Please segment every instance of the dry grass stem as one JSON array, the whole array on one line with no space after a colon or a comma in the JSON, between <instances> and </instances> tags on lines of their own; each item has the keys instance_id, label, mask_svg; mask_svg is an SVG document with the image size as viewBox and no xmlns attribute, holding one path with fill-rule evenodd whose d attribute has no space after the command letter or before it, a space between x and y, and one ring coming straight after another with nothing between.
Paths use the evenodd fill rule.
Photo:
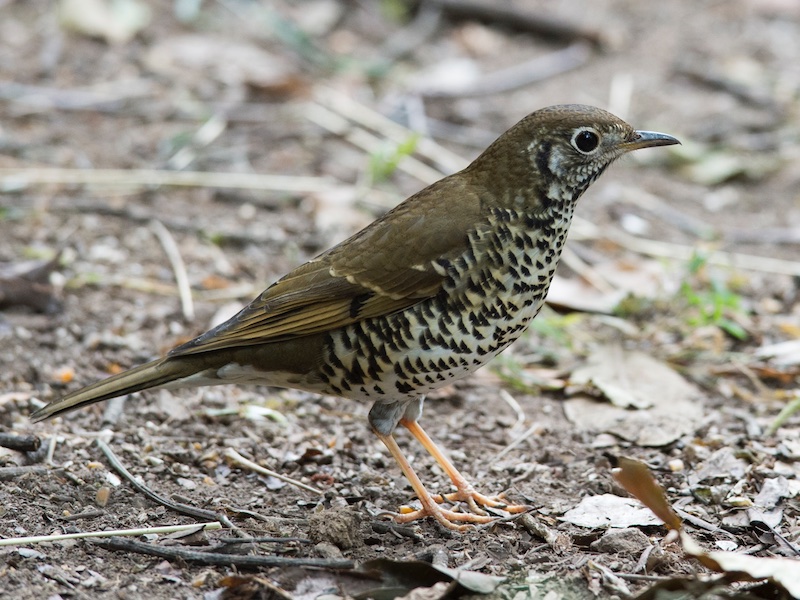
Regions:
<instances>
[{"instance_id":1,"label":"dry grass stem","mask_svg":"<svg viewBox=\"0 0 800 600\"><path fill-rule=\"evenodd\" d=\"M182 311L183 315L186 320L191 322L194 318L195 314L191 288L186 270L185 264L182 258L177 244L174 238L167 228L159 220L152 220L150 227L158 239L167 256L174 273L181 303Z\"/></svg>"},{"instance_id":2,"label":"dry grass stem","mask_svg":"<svg viewBox=\"0 0 800 600\"><path fill-rule=\"evenodd\" d=\"M231 448L227 448L223 455L234 463L233 464L246 468L262 475L273 477L302 489L323 496L324 492L318 489L304 483L281 474L266 468L246 458Z\"/></svg>"},{"instance_id":3,"label":"dry grass stem","mask_svg":"<svg viewBox=\"0 0 800 600\"><path fill-rule=\"evenodd\" d=\"M291 176L249 173L237 173L159 170L155 169L78 169L56 168L0 168L0 190L15 190L34 185L51 184L125 186L156 186L201 187L240 189L297 193L312 193L325 192L338 188L339 184L328 178L305 176Z\"/></svg>"},{"instance_id":4,"label":"dry grass stem","mask_svg":"<svg viewBox=\"0 0 800 600\"><path fill-rule=\"evenodd\" d=\"M32 544L46 542L53 542L74 539L99 538L118 536L136 536L152 534L165 534L196 529L214 530L222 528L219 522L207 522L192 524L130 529L83 532L75 533L0 539L0 547Z\"/></svg>"}]
</instances>

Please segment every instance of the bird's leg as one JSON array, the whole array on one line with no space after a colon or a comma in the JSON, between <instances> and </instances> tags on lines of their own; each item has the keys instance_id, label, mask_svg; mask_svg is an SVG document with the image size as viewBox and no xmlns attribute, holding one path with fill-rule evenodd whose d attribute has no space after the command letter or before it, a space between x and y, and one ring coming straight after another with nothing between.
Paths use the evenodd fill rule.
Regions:
<instances>
[{"instance_id":1,"label":"bird's leg","mask_svg":"<svg viewBox=\"0 0 800 600\"><path fill-rule=\"evenodd\" d=\"M392 434L384 434L373 427L375 434L385 445L398 464L411 485L423 508L407 513L393 516L398 523L407 523L430 515L443 526L449 529L459 531L464 531L468 527L455 522L463 522L477 524L492 522L493 518L488 516L470 513L461 513L441 508L425 487L399 447Z\"/></svg>"},{"instance_id":2,"label":"bird's leg","mask_svg":"<svg viewBox=\"0 0 800 600\"><path fill-rule=\"evenodd\" d=\"M464 501L473 512L482 515L486 514L481 507L497 508L512 513L518 513L527 510L528 506L508 504L502 494L489 497L477 492L421 427L417 421L404 418L398 422L412 434L431 455L442 468L451 480L457 491L452 493L431 497L437 502L452 501Z\"/></svg>"}]
</instances>

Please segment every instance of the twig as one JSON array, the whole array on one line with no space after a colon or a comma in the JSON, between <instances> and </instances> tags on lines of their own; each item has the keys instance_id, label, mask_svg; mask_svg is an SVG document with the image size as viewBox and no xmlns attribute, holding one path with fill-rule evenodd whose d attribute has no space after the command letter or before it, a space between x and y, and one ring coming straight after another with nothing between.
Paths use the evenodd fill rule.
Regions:
<instances>
[{"instance_id":1,"label":"twig","mask_svg":"<svg viewBox=\"0 0 800 600\"><path fill-rule=\"evenodd\" d=\"M304 113L309 120L329 131L342 137L355 146L371 154L378 152L383 148L385 141L362 128L354 126L338 114L320 104L310 103ZM397 168L418 179L426 184L430 184L441 179L442 173L412 156L407 156L399 163Z\"/></svg>"},{"instance_id":2,"label":"twig","mask_svg":"<svg viewBox=\"0 0 800 600\"><path fill-rule=\"evenodd\" d=\"M30 473L37 474L42 474L49 471L48 467L37 465L30 465L26 466L22 466L0 467L0 481L5 481L17 478Z\"/></svg>"},{"instance_id":3,"label":"twig","mask_svg":"<svg viewBox=\"0 0 800 600\"><path fill-rule=\"evenodd\" d=\"M175 277L181 303L183 315L186 320L190 322L194 319L195 314L194 310L191 287L184 262L181 256L180 251L174 238L166 227L158 220L154 219L149 226L158 239L164 250L172 267Z\"/></svg>"},{"instance_id":4,"label":"twig","mask_svg":"<svg viewBox=\"0 0 800 600\"><path fill-rule=\"evenodd\" d=\"M79 520L88 519L98 518L103 516L107 513L102 510L88 510L88 511L76 514L72 514L67 516L57 517L59 521L67 522L71 522Z\"/></svg>"},{"instance_id":5,"label":"twig","mask_svg":"<svg viewBox=\"0 0 800 600\"><path fill-rule=\"evenodd\" d=\"M4 447L10 449L22 452L35 452L41 447L41 441L39 437L32 435L17 435L4 432L0 432L0 447Z\"/></svg>"},{"instance_id":6,"label":"twig","mask_svg":"<svg viewBox=\"0 0 800 600\"><path fill-rule=\"evenodd\" d=\"M782 113L783 109L775 98L768 94L751 86L746 85L723 75L711 65L690 65L686 64L678 66L677 73L686 77L711 89L722 91L745 103L756 107Z\"/></svg>"},{"instance_id":7,"label":"twig","mask_svg":"<svg viewBox=\"0 0 800 600\"><path fill-rule=\"evenodd\" d=\"M182 531L189 531L193 529L212 530L221 529L219 521L193 524L130 529L72 533L0 539L0 547L5 546L19 545L67 540L72 539L97 538L120 536L135 536L152 534L171 533Z\"/></svg>"},{"instance_id":8,"label":"twig","mask_svg":"<svg viewBox=\"0 0 800 600\"><path fill-rule=\"evenodd\" d=\"M522 408L518 401L508 391L503 388L499 388L498 394L503 401L513 410L516 416L516 420L514 424L511 428L512 431L515 430L524 423L526 417Z\"/></svg>"},{"instance_id":9,"label":"twig","mask_svg":"<svg viewBox=\"0 0 800 600\"><path fill-rule=\"evenodd\" d=\"M373 109L334 89L319 87L315 97L317 103L362 126L373 130L396 143L402 143L415 133L410 129L391 120ZM463 169L468 162L461 156L445 148L429 137L421 137L418 141L414 150L415 154L422 156L437 166L441 172L439 176Z\"/></svg>"},{"instance_id":10,"label":"twig","mask_svg":"<svg viewBox=\"0 0 800 600\"><path fill-rule=\"evenodd\" d=\"M245 539L239 538L233 538L219 537L216 541L222 544L237 545L246 543L250 544L271 543L285 544L288 543L309 544L314 543L310 540L305 538L289 537L254 537Z\"/></svg>"},{"instance_id":11,"label":"twig","mask_svg":"<svg viewBox=\"0 0 800 600\"><path fill-rule=\"evenodd\" d=\"M202 187L256 190L301 193L324 192L339 188L339 184L328 178L318 177L289 176L252 173L237 173L159 170L151 169L77 169L55 168L0 168L0 189L17 189L33 185L48 184L138 186L161 186Z\"/></svg>"},{"instance_id":12,"label":"twig","mask_svg":"<svg viewBox=\"0 0 800 600\"><path fill-rule=\"evenodd\" d=\"M236 529L230 521L225 515L202 509L181 503L173 502L162 497L137 481L119 460L109 446L105 442L98 438L95 442L106 457L110 465L137 490L155 502L179 513L196 518L206 519L214 519L227 528Z\"/></svg>"},{"instance_id":13,"label":"twig","mask_svg":"<svg viewBox=\"0 0 800 600\"><path fill-rule=\"evenodd\" d=\"M335 569L354 569L354 561L339 559L293 558L272 556L238 555L204 552L175 547L165 547L133 540L112 538L108 540L96 541L95 544L105 549L132 552L173 560L179 560L209 566L270 567L309 567Z\"/></svg>"},{"instance_id":14,"label":"twig","mask_svg":"<svg viewBox=\"0 0 800 600\"><path fill-rule=\"evenodd\" d=\"M606 230L601 232L596 226L585 220L575 218L571 232L572 240L585 239L609 239L631 251L650 256L686 261L691 259L696 252L696 247L668 242L638 238L617 229L610 232ZM711 264L760 272L788 275L796 277L800 277L800 262L739 253L717 251L707 254L706 261Z\"/></svg>"},{"instance_id":15,"label":"twig","mask_svg":"<svg viewBox=\"0 0 800 600\"><path fill-rule=\"evenodd\" d=\"M161 220L171 231L184 231L202 235L213 233L216 243L233 243L242 244L246 243L263 244L275 243L275 237L261 231L246 232L240 231L210 231L189 220L172 219L166 220ZM64 206L52 205L51 211L90 213L128 219L138 223L148 223L154 219L150 211L144 210L140 207L128 206L121 208L115 208L103 203L93 202L80 202L76 201ZM174 286L170 286L148 281L145 286L145 289L155 288L168 295L174 291ZM111 281L147 281L110 275L107 279ZM133 283L130 287L137 287Z\"/></svg>"},{"instance_id":16,"label":"twig","mask_svg":"<svg viewBox=\"0 0 800 600\"><path fill-rule=\"evenodd\" d=\"M590 47L581 41L560 50L542 56L538 56L524 62L465 81L461 83L444 87L428 86L414 90L419 94L431 98L453 98L476 97L504 93L567 72L585 64L592 55Z\"/></svg>"},{"instance_id":17,"label":"twig","mask_svg":"<svg viewBox=\"0 0 800 600\"><path fill-rule=\"evenodd\" d=\"M130 98L151 97L155 91L150 81L143 79L114 81L103 87L64 89L24 84L7 81L0 81L0 98L12 101L26 107L28 112L38 112L46 110L120 110Z\"/></svg>"},{"instance_id":18,"label":"twig","mask_svg":"<svg viewBox=\"0 0 800 600\"><path fill-rule=\"evenodd\" d=\"M539 430L541 429L541 423L535 422L524 432L496 454L490 459L490 463L497 461L530 437Z\"/></svg>"},{"instance_id":19,"label":"twig","mask_svg":"<svg viewBox=\"0 0 800 600\"><path fill-rule=\"evenodd\" d=\"M552 17L547 17L543 15L542 11L534 12L530 10L518 10L511 5L494 2L480 2L473 0L428 0L434 4L442 8L446 15L457 18L487 21L508 27L518 31L528 31L544 37L562 40L580 40L590 43L599 48L605 46L606 42L602 34L598 31L586 28L574 23Z\"/></svg>"},{"instance_id":20,"label":"twig","mask_svg":"<svg viewBox=\"0 0 800 600\"><path fill-rule=\"evenodd\" d=\"M611 294L617 291L617 289L581 258L571 247L567 246L562 251L561 261L570 268L578 275L603 294Z\"/></svg>"},{"instance_id":21,"label":"twig","mask_svg":"<svg viewBox=\"0 0 800 600\"><path fill-rule=\"evenodd\" d=\"M685 522L689 523L697 528L717 534L725 536L736 541L736 536L725 530L717 526L687 512L675 505L671 506L680 518Z\"/></svg>"},{"instance_id":22,"label":"twig","mask_svg":"<svg viewBox=\"0 0 800 600\"><path fill-rule=\"evenodd\" d=\"M323 496L324 492L318 489L304 483L281 474L266 468L246 458L231 448L227 448L223 455L235 464L266 476L270 476L305 490Z\"/></svg>"},{"instance_id":23,"label":"twig","mask_svg":"<svg viewBox=\"0 0 800 600\"><path fill-rule=\"evenodd\" d=\"M619 196L621 202L634 205L650 213L660 220L696 237L706 240L715 238L717 234L714 227L700 218L693 217L685 211L677 209L662 198L639 188L633 190L625 186L613 184L612 193Z\"/></svg>"},{"instance_id":24,"label":"twig","mask_svg":"<svg viewBox=\"0 0 800 600\"><path fill-rule=\"evenodd\" d=\"M121 396L110 399L106 402L102 418L102 424L114 425L118 422L124 411L128 396L126 395Z\"/></svg>"},{"instance_id":25,"label":"twig","mask_svg":"<svg viewBox=\"0 0 800 600\"><path fill-rule=\"evenodd\" d=\"M800 227L792 227L782 228L778 227L770 228L763 228L759 227L758 229L748 228L740 228L729 230L723 234L723 238L727 243L738 244L748 243L763 244L800 244Z\"/></svg>"},{"instance_id":26,"label":"twig","mask_svg":"<svg viewBox=\"0 0 800 600\"><path fill-rule=\"evenodd\" d=\"M48 442L48 446L45 461L46 465L54 465L53 460L57 443L58 440L56 436L50 436Z\"/></svg>"}]
</instances>

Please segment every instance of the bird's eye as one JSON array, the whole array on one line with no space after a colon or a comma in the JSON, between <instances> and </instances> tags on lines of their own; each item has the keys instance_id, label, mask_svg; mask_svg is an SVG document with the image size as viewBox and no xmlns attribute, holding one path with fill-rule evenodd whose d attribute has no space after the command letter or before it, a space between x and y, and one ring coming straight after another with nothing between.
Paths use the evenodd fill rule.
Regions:
<instances>
[{"instance_id":1,"label":"bird's eye","mask_svg":"<svg viewBox=\"0 0 800 600\"><path fill-rule=\"evenodd\" d=\"M594 130L590 128L583 128L576 131L571 140L571 143L574 148L583 154L589 154L598 148L600 140L598 133Z\"/></svg>"}]
</instances>

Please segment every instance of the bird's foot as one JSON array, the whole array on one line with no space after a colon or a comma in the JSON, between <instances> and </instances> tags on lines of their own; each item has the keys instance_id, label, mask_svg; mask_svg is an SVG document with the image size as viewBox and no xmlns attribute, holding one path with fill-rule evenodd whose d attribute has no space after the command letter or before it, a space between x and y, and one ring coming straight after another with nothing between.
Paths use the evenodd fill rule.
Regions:
<instances>
[{"instance_id":1,"label":"bird's foot","mask_svg":"<svg viewBox=\"0 0 800 600\"><path fill-rule=\"evenodd\" d=\"M409 523L427 517L431 517L444 527L454 531L464 531L469 529L470 525L488 524L496 519L486 514L476 514L472 512L457 512L440 506L434 496L430 496L426 499L420 499L423 508L415 509L408 507L402 507L400 513L392 515L395 521L402 524Z\"/></svg>"},{"instance_id":2,"label":"bird's foot","mask_svg":"<svg viewBox=\"0 0 800 600\"><path fill-rule=\"evenodd\" d=\"M478 515L486 515L484 508L488 508L501 510L505 512L515 514L523 512L531 508L525 505L513 504L508 502L503 493L492 496L487 496L477 492L469 483L465 482L455 492L437 495L432 496L433 500L440 504L446 502L451 503L460 502L464 502L472 512Z\"/></svg>"}]
</instances>

